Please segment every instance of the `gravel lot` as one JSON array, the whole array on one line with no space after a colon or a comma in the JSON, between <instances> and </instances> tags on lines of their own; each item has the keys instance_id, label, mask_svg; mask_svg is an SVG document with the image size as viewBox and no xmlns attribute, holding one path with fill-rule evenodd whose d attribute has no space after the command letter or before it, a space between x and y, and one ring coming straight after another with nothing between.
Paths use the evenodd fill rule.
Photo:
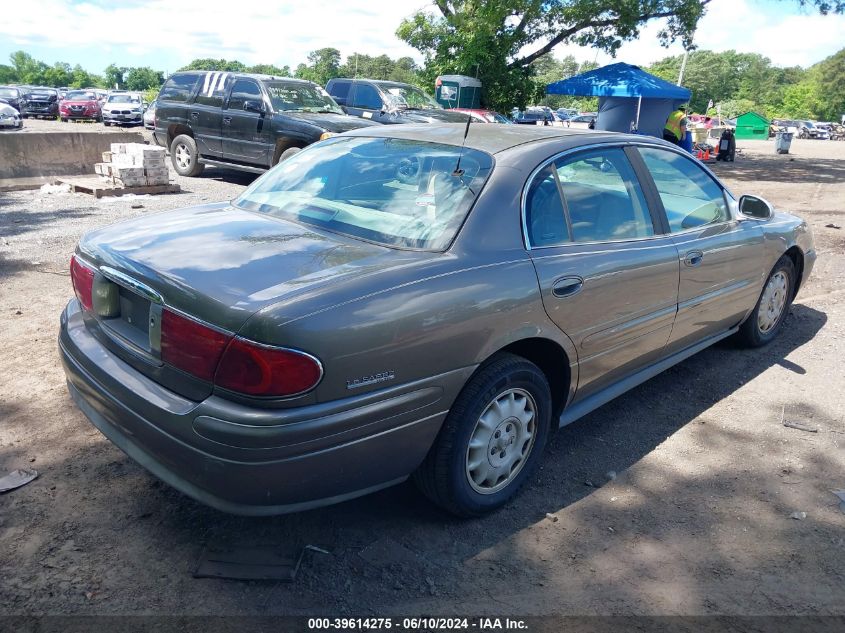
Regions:
<instances>
[{"instance_id":1,"label":"gravel lot","mask_svg":"<svg viewBox=\"0 0 845 633\"><path fill-rule=\"evenodd\" d=\"M40 470L37 481L0 497L0 614L404 614L845 614L845 517L829 489L845 488L845 383L840 360L845 354L845 231L824 225L845 225L845 143L795 141L790 156L776 156L771 142L741 142L738 162L714 167L735 192L756 192L810 220L820 256L810 283L802 289L782 336L766 349L750 351L720 345L700 353L556 434L539 475L515 502L484 520L458 521L439 513L408 484L337 506L282 517L248 518L228 516L200 505L155 480L101 436L68 399L56 347L58 315L72 293L66 270L75 243L86 230L127 217L233 197L255 176L208 168L200 179L173 178L184 190L179 194L95 200L83 194L32 192L0 193L0 473L29 466ZM237 544L281 550L313 544L330 554L308 553L293 584L194 579L191 575L204 546L226 547ZM781 419L803 421L819 430L810 433L782 426ZM807 512L803 520L790 518L794 512Z\"/></svg>"}]
</instances>

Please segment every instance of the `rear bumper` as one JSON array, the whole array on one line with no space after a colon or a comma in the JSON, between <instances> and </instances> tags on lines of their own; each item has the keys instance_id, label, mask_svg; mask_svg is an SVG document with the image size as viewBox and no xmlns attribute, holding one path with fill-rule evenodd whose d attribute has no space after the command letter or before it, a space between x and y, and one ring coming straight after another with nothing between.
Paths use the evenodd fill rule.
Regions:
<instances>
[{"instance_id":1,"label":"rear bumper","mask_svg":"<svg viewBox=\"0 0 845 633\"><path fill-rule=\"evenodd\" d=\"M62 314L59 346L71 396L95 427L139 464L170 485L198 501L226 512L247 515L268 515L299 511L356 497L403 481L422 462L440 427L450 405L472 368L335 402L287 409L261 409L235 404L213 395L200 403L187 400L145 377L104 348L86 329L76 300L72 300Z\"/></svg>"},{"instance_id":2,"label":"rear bumper","mask_svg":"<svg viewBox=\"0 0 845 633\"><path fill-rule=\"evenodd\" d=\"M131 124L143 123L143 114L129 115L115 115L107 113L103 113L102 117L104 122Z\"/></svg>"}]
</instances>

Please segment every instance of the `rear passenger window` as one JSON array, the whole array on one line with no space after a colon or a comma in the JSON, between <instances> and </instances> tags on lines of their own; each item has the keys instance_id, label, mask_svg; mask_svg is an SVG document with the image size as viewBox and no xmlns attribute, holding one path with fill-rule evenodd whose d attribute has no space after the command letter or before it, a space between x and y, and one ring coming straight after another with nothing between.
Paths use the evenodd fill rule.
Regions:
<instances>
[{"instance_id":1,"label":"rear passenger window","mask_svg":"<svg viewBox=\"0 0 845 633\"><path fill-rule=\"evenodd\" d=\"M665 210L671 232L673 233L728 220L728 213L723 191L707 173L690 159L678 153L661 149L639 147L639 151L654 181Z\"/></svg>"},{"instance_id":2,"label":"rear passenger window","mask_svg":"<svg viewBox=\"0 0 845 633\"><path fill-rule=\"evenodd\" d=\"M569 217L573 242L611 241L640 238L654 235L653 223L641 189L631 166L622 149L610 148L581 153L556 163L557 175L562 189L565 208Z\"/></svg>"},{"instance_id":3,"label":"rear passenger window","mask_svg":"<svg viewBox=\"0 0 845 633\"><path fill-rule=\"evenodd\" d=\"M247 101L255 101L263 104L263 98L261 90L256 82L248 79L237 79L234 83L229 101L228 110L243 110L244 103Z\"/></svg>"},{"instance_id":4,"label":"rear passenger window","mask_svg":"<svg viewBox=\"0 0 845 633\"><path fill-rule=\"evenodd\" d=\"M199 75L191 73L192 74L176 75L170 77L164 85L158 98L164 101L184 102L188 100L198 79Z\"/></svg>"},{"instance_id":5,"label":"rear passenger window","mask_svg":"<svg viewBox=\"0 0 845 633\"><path fill-rule=\"evenodd\" d=\"M353 102L352 107L375 110L381 110L382 106L382 99L376 88L368 84L357 83L355 89L353 96Z\"/></svg>"},{"instance_id":6,"label":"rear passenger window","mask_svg":"<svg viewBox=\"0 0 845 633\"><path fill-rule=\"evenodd\" d=\"M209 72L205 76L195 99L195 103L215 107L222 107L225 90L231 73L221 72Z\"/></svg>"},{"instance_id":7,"label":"rear passenger window","mask_svg":"<svg viewBox=\"0 0 845 633\"><path fill-rule=\"evenodd\" d=\"M345 81L336 81L331 85L330 95L340 104L346 104L349 93L351 82Z\"/></svg>"},{"instance_id":8,"label":"rear passenger window","mask_svg":"<svg viewBox=\"0 0 845 633\"><path fill-rule=\"evenodd\" d=\"M570 236L563 205L561 200L554 170L552 166L548 166L536 175L531 184L526 197L526 224L530 245L536 247L541 247L559 244L570 241Z\"/></svg>"}]
</instances>

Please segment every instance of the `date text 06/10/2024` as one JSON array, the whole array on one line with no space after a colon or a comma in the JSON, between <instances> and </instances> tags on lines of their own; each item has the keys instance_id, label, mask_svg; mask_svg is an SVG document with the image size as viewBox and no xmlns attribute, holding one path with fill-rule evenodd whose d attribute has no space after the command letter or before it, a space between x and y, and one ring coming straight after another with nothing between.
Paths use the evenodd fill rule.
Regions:
<instances>
[{"instance_id":1,"label":"date text 06/10/2024","mask_svg":"<svg viewBox=\"0 0 845 633\"><path fill-rule=\"evenodd\" d=\"M323 630L365 631L380 630L392 630L400 632L425 631L468 630L484 633L507 630L517 630L528 631L526 621L519 619L492 617L462 618L428 617L383 618L373 617L369 618L308 618L308 631Z\"/></svg>"}]
</instances>

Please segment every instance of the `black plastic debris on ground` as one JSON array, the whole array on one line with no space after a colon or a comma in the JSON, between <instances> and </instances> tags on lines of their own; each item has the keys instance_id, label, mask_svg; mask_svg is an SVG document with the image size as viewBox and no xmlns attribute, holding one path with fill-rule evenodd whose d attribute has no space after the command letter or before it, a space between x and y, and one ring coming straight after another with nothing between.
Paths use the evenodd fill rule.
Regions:
<instances>
[{"instance_id":1,"label":"black plastic debris on ground","mask_svg":"<svg viewBox=\"0 0 845 633\"><path fill-rule=\"evenodd\" d=\"M302 547L287 550L275 547L207 547L201 556L193 576L195 578L219 578L239 580L266 580L292 582L295 578L301 563L304 551Z\"/></svg>"}]
</instances>

